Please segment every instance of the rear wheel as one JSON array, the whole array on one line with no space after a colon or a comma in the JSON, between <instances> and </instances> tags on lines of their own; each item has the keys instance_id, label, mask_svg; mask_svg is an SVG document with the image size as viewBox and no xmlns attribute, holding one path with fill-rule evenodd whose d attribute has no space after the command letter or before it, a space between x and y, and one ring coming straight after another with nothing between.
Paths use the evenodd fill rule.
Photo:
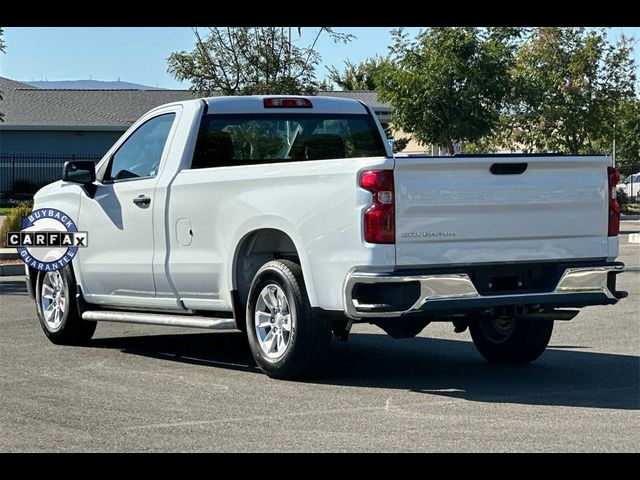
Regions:
<instances>
[{"instance_id":1,"label":"rear wheel","mask_svg":"<svg viewBox=\"0 0 640 480\"><path fill-rule=\"evenodd\" d=\"M545 350L552 335L554 320L536 320L508 318L478 319L470 323L469 327L472 339L477 349L488 361L496 363L506 363L521 364L528 363L538 358Z\"/></svg>"},{"instance_id":2,"label":"rear wheel","mask_svg":"<svg viewBox=\"0 0 640 480\"><path fill-rule=\"evenodd\" d=\"M64 345L74 345L86 343L92 338L96 328L96 322L82 320L77 305L75 280L69 266L62 269L48 272L39 271L36 282L36 310L42 330L52 343Z\"/></svg>"},{"instance_id":3,"label":"rear wheel","mask_svg":"<svg viewBox=\"0 0 640 480\"><path fill-rule=\"evenodd\" d=\"M323 318L313 315L307 295L301 268L298 264L287 260L274 260L263 265L255 275L248 297L246 321L248 338L253 356L260 369L273 378L291 379L310 375L316 372L330 343L331 331L329 323Z\"/></svg>"}]
</instances>

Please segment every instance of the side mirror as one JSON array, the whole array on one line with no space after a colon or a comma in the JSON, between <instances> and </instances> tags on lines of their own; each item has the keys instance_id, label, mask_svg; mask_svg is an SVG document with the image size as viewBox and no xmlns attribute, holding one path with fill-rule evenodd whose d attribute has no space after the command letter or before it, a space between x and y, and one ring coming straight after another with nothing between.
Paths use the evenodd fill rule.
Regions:
<instances>
[{"instance_id":1,"label":"side mirror","mask_svg":"<svg viewBox=\"0 0 640 480\"><path fill-rule=\"evenodd\" d=\"M95 165L93 161L72 161L68 162L65 162L63 169L62 181L77 183L84 185L92 184L96 179Z\"/></svg>"}]
</instances>

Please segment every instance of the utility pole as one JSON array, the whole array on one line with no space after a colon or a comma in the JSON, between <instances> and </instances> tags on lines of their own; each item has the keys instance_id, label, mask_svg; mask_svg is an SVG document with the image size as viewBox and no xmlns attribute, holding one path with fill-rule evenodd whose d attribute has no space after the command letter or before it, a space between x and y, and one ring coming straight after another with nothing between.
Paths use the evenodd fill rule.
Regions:
<instances>
[{"instance_id":1,"label":"utility pole","mask_svg":"<svg viewBox=\"0 0 640 480\"><path fill-rule=\"evenodd\" d=\"M614 168L616 165L616 117L617 105L614 104L613 126L613 150L612 154L613 164Z\"/></svg>"},{"instance_id":2,"label":"utility pole","mask_svg":"<svg viewBox=\"0 0 640 480\"><path fill-rule=\"evenodd\" d=\"M291 46L292 48L291 41L291 27L288 27L288 39L289 43L288 48L288 73L289 79L291 76Z\"/></svg>"},{"instance_id":3,"label":"utility pole","mask_svg":"<svg viewBox=\"0 0 640 480\"><path fill-rule=\"evenodd\" d=\"M614 119L613 130L613 165L615 168L616 164L616 124Z\"/></svg>"}]
</instances>

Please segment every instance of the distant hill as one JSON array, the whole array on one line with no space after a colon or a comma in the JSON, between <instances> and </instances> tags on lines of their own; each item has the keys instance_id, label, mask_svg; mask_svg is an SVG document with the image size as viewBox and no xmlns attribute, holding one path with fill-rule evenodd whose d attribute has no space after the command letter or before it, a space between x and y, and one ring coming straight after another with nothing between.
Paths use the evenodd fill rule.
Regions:
<instances>
[{"instance_id":1,"label":"distant hill","mask_svg":"<svg viewBox=\"0 0 640 480\"><path fill-rule=\"evenodd\" d=\"M94 90L105 90L109 89L124 90L166 90L164 89L134 83L119 81L80 80L62 80L60 81L42 81L22 82L38 88L47 89L71 89Z\"/></svg>"}]
</instances>

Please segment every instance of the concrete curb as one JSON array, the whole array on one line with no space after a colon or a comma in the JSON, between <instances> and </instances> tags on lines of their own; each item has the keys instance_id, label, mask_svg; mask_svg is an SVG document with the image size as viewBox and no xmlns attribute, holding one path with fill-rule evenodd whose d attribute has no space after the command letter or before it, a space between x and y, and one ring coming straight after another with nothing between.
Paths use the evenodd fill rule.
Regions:
<instances>
[{"instance_id":1,"label":"concrete curb","mask_svg":"<svg viewBox=\"0 0 640 480\"><path fill-rule=\"evenodd\" d=\"M635 243L640 244L640 233L634 233L629 235L629 243Z\"/></svg>"},{"instance_id":2,"label":"concrete curb","mask_svg":"<svg viewBox=\"0 0 640 480\"><path fill-rule=\"evenodd\" d=\"M25 271L24 264L22 263L20 264L10 264L0 265L0 276L25 276Z\"/></svg>"}]
</instances>

